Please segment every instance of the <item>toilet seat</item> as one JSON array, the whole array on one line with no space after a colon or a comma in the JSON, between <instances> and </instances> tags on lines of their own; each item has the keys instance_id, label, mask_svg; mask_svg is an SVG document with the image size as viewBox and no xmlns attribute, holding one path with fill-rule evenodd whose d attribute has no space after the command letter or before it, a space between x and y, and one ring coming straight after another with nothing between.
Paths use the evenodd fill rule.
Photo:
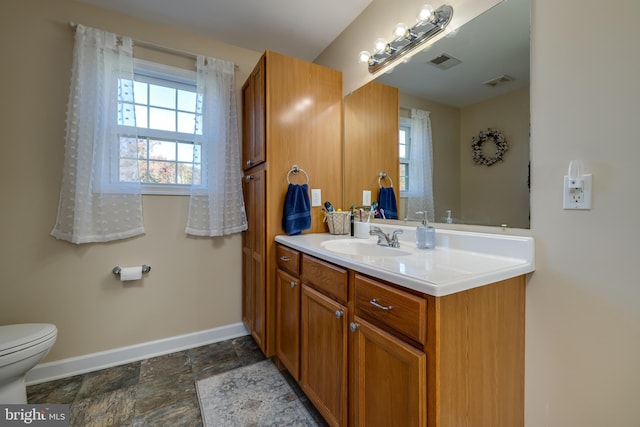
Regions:
<instances>
[{"instance_id":1,"label":"toilet seat","mask_svg":"<svg viewBox=\"0 0 640 427\"><path fill-rule=\"evenodd\" d=\"M0 357L1 357L24 350L55 338L57 334L57 328L51 324L42 324L30 323L28 324L17 324L0 326Z\"/></svg>"}]
</instances>

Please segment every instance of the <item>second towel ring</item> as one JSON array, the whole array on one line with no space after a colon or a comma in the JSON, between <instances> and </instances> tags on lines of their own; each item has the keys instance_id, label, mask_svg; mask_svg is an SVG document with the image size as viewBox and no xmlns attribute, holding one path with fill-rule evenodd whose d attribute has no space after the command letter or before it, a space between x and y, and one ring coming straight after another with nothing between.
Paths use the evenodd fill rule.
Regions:
<instances>
[{"instance_id":1,"label":"second towel ring","mask_svg":"<svg viewBox=\"0 0 640 427\"><path fill-rule=\"evenodd\" d=\"M393 187L393 182L390 176L389 176L384 172L379 172L378 182L379 188L382 188L382 181L384 178L388 179L391 185L389 186L392 187Z\"/></svg>"},{"instance_id":2,"label":"second towel ring","mask_svg":"<svg viewBox=\"0 0 640 427\"><path fill-rule=\"evenodd\" d=\"M289 177L292 172L295 176L296 175L300 172L301 172L305 175L306 179L306 184L310 183L309 182L309 177L306 172L297 165L293 165L291 169L287 174L287 180L288 184L291 184Z\"/></svg>"}]
</instances>

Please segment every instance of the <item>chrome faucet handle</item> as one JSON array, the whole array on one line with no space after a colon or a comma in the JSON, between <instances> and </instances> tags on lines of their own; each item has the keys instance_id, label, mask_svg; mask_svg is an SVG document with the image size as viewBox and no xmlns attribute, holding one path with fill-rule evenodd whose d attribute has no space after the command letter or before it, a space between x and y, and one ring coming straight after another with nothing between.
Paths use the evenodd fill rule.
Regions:
<instances>
[{"instance_id":1,"label":"chrome faucet handle","mask_svg":"<svg viewBox=\"0 0 640 427\"><path fill-rule=\"evenodd\" d=\"M396 229L395 231L394 229L392 236L390 246L394 248L399 248L400 246L399 239L398 241L398 236L399 234L403 234L403 230L401 229Z\"/></svg>"}]
</instances>

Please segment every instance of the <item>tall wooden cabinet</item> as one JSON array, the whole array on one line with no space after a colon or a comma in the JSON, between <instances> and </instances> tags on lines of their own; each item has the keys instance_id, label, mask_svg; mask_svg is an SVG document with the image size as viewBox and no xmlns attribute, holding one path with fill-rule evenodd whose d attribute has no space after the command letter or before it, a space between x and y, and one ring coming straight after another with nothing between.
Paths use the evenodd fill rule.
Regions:
<instances>
[{"instance_id":1,"label":"tall wooden cabinet","mask_svg":"<svg viewBox=\"0 0 640 427\"><path fill-rule=\"evenodd\" d=\"M339 205L342 199L342 77L340 72L301 60L266 50L242 88L243 112L243 166L245 173L245 202L250 226L243 236L243 320L266 356L275 355L276 260L274 236L284 233L281 224L284 201L288 185L287 176L293 165L298 165L309 177L309 188L321 189L323 199ZM312 224L309 232L326 232L321 207L313 207L312 212ZM301 184L306 181L305 174L289 175L291 183ZM258 180L255 176L256 170L262 175Z\"/></svg>"}]
</instances>

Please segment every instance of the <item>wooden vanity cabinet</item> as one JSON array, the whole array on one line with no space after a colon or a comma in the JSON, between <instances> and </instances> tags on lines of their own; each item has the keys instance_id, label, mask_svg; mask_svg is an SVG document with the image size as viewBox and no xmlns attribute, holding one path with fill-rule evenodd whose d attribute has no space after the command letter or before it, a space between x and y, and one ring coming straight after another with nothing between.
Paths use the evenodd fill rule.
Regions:
<instances>
[{"instance_id":1,"label":"wooden vanity cabinet","mask_svg":"<svg viewBox=\"0 0 640 427\"><path fill-rule=\"evenodd\" d=\"M351 347L352 389L350 393L353 425L370 427L398 425L409 427L424 427L426 423L426 355L421 346L426 342L426 299L389 286L381 282L356 273L354 277L354 316L350 326L352 343Z\"/></svg>"},{"instance_id":2,"label":"wooden vanity cabinet","mask_svg":"<svg viewBox=\"0 0 640 427\"><path fill-rule=\"evenodd\" d=\"M296 380L300 382L300 337L301 283L299 276L300 253L281 245L277 245L276 254L278 267L276 281L276 354L279 360Z\"/></svg>"},{"instance_id":3,"label":"wooden vanity cabinet","mask_svg":"<svg viewBox=\"0 0 640 427\"><path fill-rule=\"evenodd\" d=\"M376 427L380 426L425 427L522 427L524 423L524 375L525 279L523 275L444 296L434 297L337 266L300 252L300 303L300 385L330 426ZM280 269L283 289L294 276Z\"/></svg>"},{"instance_id":4,"label":"wooden vanity cabinet","mask_svg":"<svg viewBox=\"0 0 640 427\"><path fill-rule=\"evenodd\" d=\"M348 352L348 310L346 306L347 296L348 275L346 270L313 258L303 254L302 265L303 284L302 288L301 329L302 342L301 353L301 387L307 396L331 426L346 426L348 413Z\"/></svg>"},{"instance_id":5,"label":"wooden vanity cabinet","mask_svg":"<svg viewBox=\"0 0 640 427\"><path fill-rule=\"evenodd\" d=\"M342 75L339 71L266 50L242 88L242 148L245 179L244 194L249 224L243 236L243 322L267 358L276 355L276 283L280 279L276 272L277 268L275 236L283 233L281 220L288 183L302 184L306 179L304 174L288 175L293 165L297 165L304 170L314 188L321 188L325 200L342 201ZM308 232L325 232L321 208L312 208L312 224ZM304 108L293 108L304 104ZM252 178L260 174L259 180Z\"/></svg>"}]
</instances>

